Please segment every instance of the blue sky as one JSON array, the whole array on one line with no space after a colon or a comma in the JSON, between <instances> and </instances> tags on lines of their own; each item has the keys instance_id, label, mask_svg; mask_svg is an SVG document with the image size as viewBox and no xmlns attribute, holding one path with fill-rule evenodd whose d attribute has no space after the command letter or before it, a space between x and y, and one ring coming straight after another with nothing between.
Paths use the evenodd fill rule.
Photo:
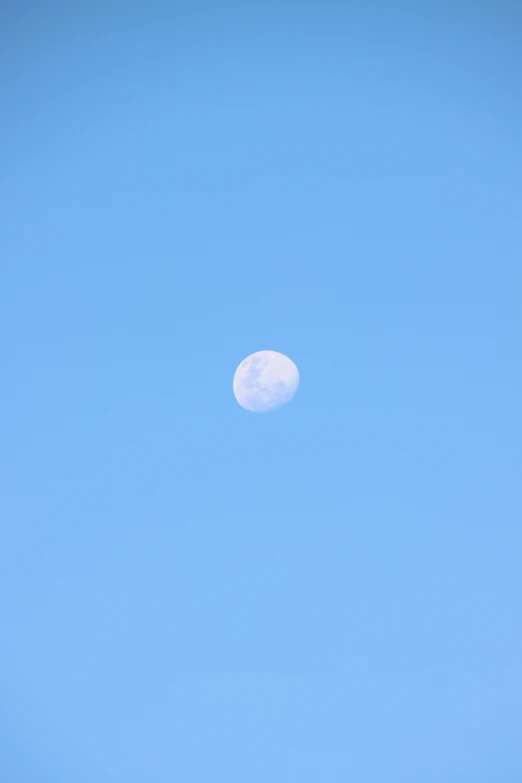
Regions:
<instances>
[{"instance_id":1,"label":"blue sky","mask_svg":"<svg viewBox=\"0 0 522 783\"><path fill-rule=\"evenodd\" d=\"M0 777L10 783L115 782L338 783L513 783L522 779L521 363L521 19L514 2L461 10L376 3L358 11L336 4L122 4L104 3L62 10L45 3L3 9L0 27L4 116L0 233L2 268L2 399ZM243 411L232 396L233 370L246 355L265 348L289 354L300 370L301 386L292 404L260 417Z\"/></svg>"}]
</instances>

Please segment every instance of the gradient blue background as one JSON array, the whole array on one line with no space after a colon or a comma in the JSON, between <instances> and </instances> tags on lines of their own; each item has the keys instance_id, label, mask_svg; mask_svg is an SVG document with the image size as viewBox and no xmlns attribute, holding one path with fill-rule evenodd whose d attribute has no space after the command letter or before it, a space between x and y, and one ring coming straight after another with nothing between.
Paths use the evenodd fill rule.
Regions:
<instances>
[{"instance_id":1,"label":"gradient blue background","mask_svg":"<svg viewBox=\"0 0 522 783\"><path fill-rule=\"evenodd\" d=\"M367 4L363 12L340 4L108 4L59 10L51 4L4 4L0 26L3 106L0 253L2 261L0 778L7 783L171 783L348 783L518 783L522 778L522 493L521 488L522 16L513 3L470 8ZM247 354L264 348L286 352L301 369L301 387L292 405L269 416L248 415L232 398L232 372Z\"/></svg>"}]
</instances>

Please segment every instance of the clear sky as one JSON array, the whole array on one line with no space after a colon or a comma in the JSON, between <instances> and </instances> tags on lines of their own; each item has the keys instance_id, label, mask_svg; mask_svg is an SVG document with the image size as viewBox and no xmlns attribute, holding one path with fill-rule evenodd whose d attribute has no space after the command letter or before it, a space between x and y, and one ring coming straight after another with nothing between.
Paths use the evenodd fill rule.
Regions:
<instances>
[{"instance_id":1,"label":"clear sky","mask_svg":"<svg viewBox=\"0 0 522 783\"><path fill-rule=\"evenodd\" d=\"M515 2L470 4L467 12L441 4L361 3L357 12L346 3L107 3L101 4L4 3L0 14L2 180L0 210L1 314L0 778L7 783L440 783L518 783L522 778L522 432L521 410L522 266L522 13ZM232 391L233 372L244 357L263 348L283 352L298 365L302 384L292 404L270 415L249 414L236 403Z\"/></svg>"}]
</instances>

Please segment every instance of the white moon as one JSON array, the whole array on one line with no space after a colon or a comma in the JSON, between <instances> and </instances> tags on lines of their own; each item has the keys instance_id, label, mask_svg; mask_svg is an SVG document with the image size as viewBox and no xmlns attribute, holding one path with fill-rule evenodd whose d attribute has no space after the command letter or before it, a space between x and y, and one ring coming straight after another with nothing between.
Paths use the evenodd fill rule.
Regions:
<instances>
[{"instance_id":1,"label":"white moon","mask_svg":"<svg viewBox=\"0 0 522 783\"><path fill-rule=\"evenodd\" d=\"M299 373L295 364L285 355L274 351L264 350L252 354L242 361L236 370L233 381L233 389L237 402L245 409L252 412L261 413L273 411L289 402L294 396L299 385Z\"/></svg>"}]
</instances>

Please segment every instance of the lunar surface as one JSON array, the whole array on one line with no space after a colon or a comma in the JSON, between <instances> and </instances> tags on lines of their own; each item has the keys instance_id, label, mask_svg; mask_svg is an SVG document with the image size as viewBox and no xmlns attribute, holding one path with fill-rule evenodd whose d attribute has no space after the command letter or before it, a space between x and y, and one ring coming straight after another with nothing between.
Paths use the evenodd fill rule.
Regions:
<instances>
[{"instance_id":1,"label":"lunar surface","mask_svg":"<svg viewBox=\"0 0 522 783\"><path fill-rule=\"evenodd\" d=\"M273 411L288 403L294 396L299 384L299 373L295 364L285 355L275 351L263 350L250 355L240 363L234 375L233 384L233 390L237 401L245 409L251 412L262 413Z\"/></svg>"}]
</instances>

